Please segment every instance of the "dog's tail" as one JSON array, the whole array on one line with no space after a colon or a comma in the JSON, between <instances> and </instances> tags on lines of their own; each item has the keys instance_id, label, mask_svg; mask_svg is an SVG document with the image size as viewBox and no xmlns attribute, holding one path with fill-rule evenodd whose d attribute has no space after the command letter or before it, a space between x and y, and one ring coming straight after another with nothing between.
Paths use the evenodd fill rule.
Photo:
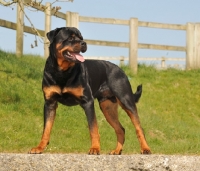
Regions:
<instances>
[{"instance_id":1,"label":"dog's tail","mask_svg":"<svg viewBox=\"0 0 200 171\"><path fill-rule=\"evenodd\" d=\"M142 84L138 86L136 92L132 95L134 95L135 102L136 104L139 100L142 94Z\"/></svg>"}]
</instances>

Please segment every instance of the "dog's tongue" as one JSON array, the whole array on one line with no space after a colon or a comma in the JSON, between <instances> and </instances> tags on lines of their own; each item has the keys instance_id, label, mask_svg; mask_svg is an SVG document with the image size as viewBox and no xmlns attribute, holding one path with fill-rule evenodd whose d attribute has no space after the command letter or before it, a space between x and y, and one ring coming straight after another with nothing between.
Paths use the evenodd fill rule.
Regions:
<instances>
[{"instance_id":1,"label":"dog's tongue","mask_svg":"<svg viewBox=\"0 0 200 171\"><path fill-rule=\"evenodd\" d=\"M71 53L71 55L75 56L75 58L81 62L84 62L85 60L83 56L81 54L77 53Z\"/></svg>"}]
</instances>

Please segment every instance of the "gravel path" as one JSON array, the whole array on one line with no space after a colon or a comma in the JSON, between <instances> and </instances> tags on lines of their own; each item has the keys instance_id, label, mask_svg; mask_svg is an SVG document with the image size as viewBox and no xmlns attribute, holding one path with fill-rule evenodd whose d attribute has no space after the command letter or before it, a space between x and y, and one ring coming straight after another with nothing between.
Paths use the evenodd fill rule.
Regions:
<instances>
[{"instance_id":1,"label":"gravel path","mask_svg":"<svg viewBox=\"0 0 200 171\"><path fill-rule=\"evenodd\" d=\"M129 171L127 170L136 171L200 171L200 156L189 156L167 155L124 155L118 156L102 155L96 156L80 154L43 154L39 155L23 154L10 154L0 153L0 171L14 171L12 170L21 171L81 171Z\"/></svg>"}]
</instances>

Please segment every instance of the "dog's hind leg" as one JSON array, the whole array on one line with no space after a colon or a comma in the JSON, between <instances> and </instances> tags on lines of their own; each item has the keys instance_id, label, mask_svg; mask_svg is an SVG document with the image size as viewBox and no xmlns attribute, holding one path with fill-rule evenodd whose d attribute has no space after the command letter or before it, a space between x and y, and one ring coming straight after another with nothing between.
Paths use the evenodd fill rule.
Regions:
<instances>
[{"instance_id":1,"label":"dog's hind leg","mask_svg":"<svg viewBox=\"0 0 200 171\"><path fill-rule=\"evenodd\" d=\"M122 151L122 149L125 139L125 130L122 126L118 119L118 114L117 107L118 109L118 104L115 98L115 101L107 100L100 102L100 107L107 121L114 129L116 133L117 139L117 144L116 149L110 152L110 154L115 155L120 155Z\"/></svg>"},{"instance_id":2,"label":"dog's hind leg","mask_svg":"<svg viewBox=\"0 0 200 171\"><path fill-rule=\"evenodd\" d=\"M138 87L138 91L137 90L135 94L132 93L131 87L129 82L125 79L126 80L121 80L121 82L118 81L114 83L116 84L110 83L110 85L113 93L117 98L118 102L126 112L130 118L135 128L138 139L140 143L141 149L141 153L144 154L150 154L151 152L149 147L146 141L140 122L137 110L136 103L141 95L141 91L140 94L139 92L141 89L142 88ZM123 84L123 85L121 84L122 82ZM138 92L139 94L137 94Z\"/></svg>"},{"instance_id":3,"label":"dog's hind leg","mask_svg":"<svg viewBox=\"0 0 200 171\"><path fill-rule=\"evenodd\" d=\"M151 151L146 141L145 136L143 132L142 128L140 124L139 117L137 113L137 109L133 112L130 111L125 109L131 120L135 127L136 133L137 136L140 143L141 149L141 154L151 154Z\"/></svg>"},{"instance_id":4,"label":"dog's hind leg","mask_svg":"<svg viewBox=\"0 0 200 171\"><path fill-rule=\"evenodd\" d=\"M145 136L143 132L142 127L141 127L139 118L136 106L134 103L131 110L130 110L123 104L120 103L122 102L119 102L122 107L126 112L130 118L135 128L137 137L140 143L141 149L141 154L151 154L151 151L146 141Z\"/></svg>"}]
</instances>

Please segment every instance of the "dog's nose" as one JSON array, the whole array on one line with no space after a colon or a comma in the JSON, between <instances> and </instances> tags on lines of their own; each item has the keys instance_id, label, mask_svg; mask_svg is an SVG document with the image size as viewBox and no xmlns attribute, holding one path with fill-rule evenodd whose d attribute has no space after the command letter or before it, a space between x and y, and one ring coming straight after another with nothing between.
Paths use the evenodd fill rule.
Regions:
<instances>
[{"instance_id":1,"label":"dog's nose","mask_svg":"<svg viewBox=\"0 0 200 171\"><path fill-rule=\"evenodd\" d=\"M86 42L82 41L81 44L81 46L86 46Z\"/></svg>"},{"instance_id":2,"label":"dog's nose","mask_svg":"<svg viewBox=\"0 0 200 171\"><path fill-rule=\"evenodd\" d=\"M87 43L83 41L79 44L81 44L81 51L82 53L86 52L87 48Z\"/></svg>"}]
</instances>

